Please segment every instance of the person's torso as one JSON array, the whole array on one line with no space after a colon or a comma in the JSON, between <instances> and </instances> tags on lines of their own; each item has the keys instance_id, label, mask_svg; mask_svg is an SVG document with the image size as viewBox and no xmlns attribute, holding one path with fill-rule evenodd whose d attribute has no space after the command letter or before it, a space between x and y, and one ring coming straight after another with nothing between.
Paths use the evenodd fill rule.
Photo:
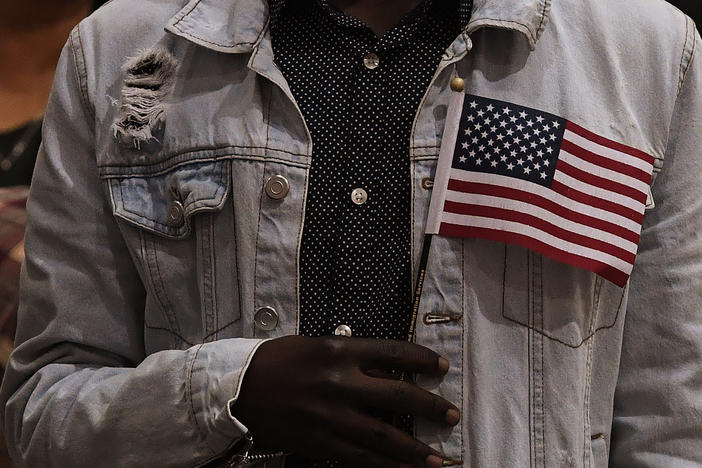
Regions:
<instances>
[{"instance_id":1,"label":"person's torso","mask_svg":"<svg viewBox=\"0 0 702 468\"><path fill-rule=\"evenodd\" d=\"M97 160L106 193L148 294L144 315L144 335L147 354L229 337L276 337L300 332L300 253L313 152L311 135L287 83L274 61L263 1L139 2L113 1L80 26L87 57L98 66L88 78L90 98L95 107ZM555 261L521 247L491 241L437 236L432 243L415 340L449 359L452 367L443 382L420 379L418 383L463 406L463 423L452 430L417 421L415 435L469 466L606 466L613 401L628 291L593 274ZM464 77L467 93L549 112L655 156L657 171L662 165L669 120L681 76L679 59L686 38L657 25L656 15L685 28L685 17L656 2L647 2L649 10L636 21L617 20L634 2L622 1L609 8L595 2L525 0L516 5L489 0L476 2L469 25L445 51L413 117L407 157L411 230L411 277L416 275L453 76ZM140 122L121 114L120 101L134 95L129 83L151 73L164 82L150 97L160 113ZM117 31L106 24L126 7L136 23ZM642 28L654 29L649 46L634 46ZM132 70L119 68L138 53ZM618 42L631 45L625 53L617 47Z\"/></svg>"}]
</instances>

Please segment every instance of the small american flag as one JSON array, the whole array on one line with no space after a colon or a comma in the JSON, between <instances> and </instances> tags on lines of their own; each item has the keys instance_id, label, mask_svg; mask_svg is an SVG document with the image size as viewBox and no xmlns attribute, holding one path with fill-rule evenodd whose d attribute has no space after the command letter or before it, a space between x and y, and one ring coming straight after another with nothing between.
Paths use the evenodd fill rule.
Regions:
<instances>
[{"instance_id":1,"label":"small american flag","mask_svg":"<svg viewBox=\"0 0 702 468\"><path fill-rule=\"evenodd\" d=\"M510 103L456 92L450 108L437 170L427 226L427 234L487 239L520 245L562 262L591 271L620 286L625 286L631 273L637 251L653 166L654 158L646 153L605 138L555 115Z\"/></svg>"}]
</instances>

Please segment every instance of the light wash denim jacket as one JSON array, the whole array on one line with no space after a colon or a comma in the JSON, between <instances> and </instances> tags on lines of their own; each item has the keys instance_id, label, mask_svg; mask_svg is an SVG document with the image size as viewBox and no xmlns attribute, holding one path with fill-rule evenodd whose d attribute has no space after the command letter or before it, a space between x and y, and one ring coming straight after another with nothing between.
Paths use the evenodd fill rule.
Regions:
<instances>
[{"instance_id":1,"label":"light wash denim jacket","mask_svg":"<svg viewBox=\"0 0 702 468\"><path fill-rule=\"evenodd\" d=\"M228 412L228 403L237 397L243 374L261 340L298 332L299 252L312 147L309 132L283 76L273 61L265 0L114 0L75 28L63 52L46 116L44 136L31 193L17 345L3 383L4 425L12 455L19 466L154 467L199 466L219 456L240 439L246 428ZM443 381L418 381L463 408L462 424L452 430L417 421L416 436L470 467L606 467L702 467L702 59L694 57L701 40L691 20L660 0L475 0L471 22L446 51L415 117L410 145L414 266L416 270L431 191L424 179L433 177L454 75L466 78L466 92L550 112L656 157L654 182L635 269L624 290L588 272L564 265L519 247L481 240L436 237L433 241L416 339L446 357L453 367ZM290 192L280 200L266 195L265 182L278 174L290 181ZM273 307L280 319L271 331L256 326L255 314L262 307Z\"/></svg>"}]
</instances>

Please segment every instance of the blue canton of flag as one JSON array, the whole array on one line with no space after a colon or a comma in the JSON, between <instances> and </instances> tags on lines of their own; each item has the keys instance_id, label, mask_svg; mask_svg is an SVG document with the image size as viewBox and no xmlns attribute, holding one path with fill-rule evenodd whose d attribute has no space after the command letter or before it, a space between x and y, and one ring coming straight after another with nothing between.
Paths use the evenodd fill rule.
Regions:
<instances>
[{"instance_id":1,"label":"blue canton of flag","mask_svg":"<svg viewBox=\"0 0 702 468\"><path fill-rule=\"evenodd\" d=\"M452 167L459 169L496 174L523 179L549 188L555 173L559 150L566 126L566 120L547 113L509 103L504 103L475 96L471 96L466 102L461 129L461 133L458 137Z\"/></svg>"}]
</instances>

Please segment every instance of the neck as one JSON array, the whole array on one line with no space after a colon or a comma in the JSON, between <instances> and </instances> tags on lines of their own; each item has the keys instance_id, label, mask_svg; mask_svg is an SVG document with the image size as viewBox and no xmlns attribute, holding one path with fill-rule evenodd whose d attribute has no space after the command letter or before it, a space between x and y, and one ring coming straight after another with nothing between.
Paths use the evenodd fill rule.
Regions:
<instances>
[{"instance_id":1,"label":"neck","mask_svg":"<svg viewBox=\"0 0 702 468\"><path fill-rule=\"evenodd\" d=\"M0 1L0 29L4 32L3 39L0 43L0 61L3 65L3 72L0 77L0 131L5 131L20 126L41 116L50 90L56 63L62 48L73 26L89 13L92 1L88 0L63 0L59 2L41 2L41 8L30 0Z\"/></svg>"},{"instance_id":2,"label":"neck","mask_svg":"<svg viewBox=\"0 0 702 468\"><path fill-rule=\"evenodd\" d=\"M329 0L329 3L335 6L348 15L356 17L362 21L379 37L388 31L400 22L400 20L420 4L422 0Z\"/></svg>"}]
</instances>

